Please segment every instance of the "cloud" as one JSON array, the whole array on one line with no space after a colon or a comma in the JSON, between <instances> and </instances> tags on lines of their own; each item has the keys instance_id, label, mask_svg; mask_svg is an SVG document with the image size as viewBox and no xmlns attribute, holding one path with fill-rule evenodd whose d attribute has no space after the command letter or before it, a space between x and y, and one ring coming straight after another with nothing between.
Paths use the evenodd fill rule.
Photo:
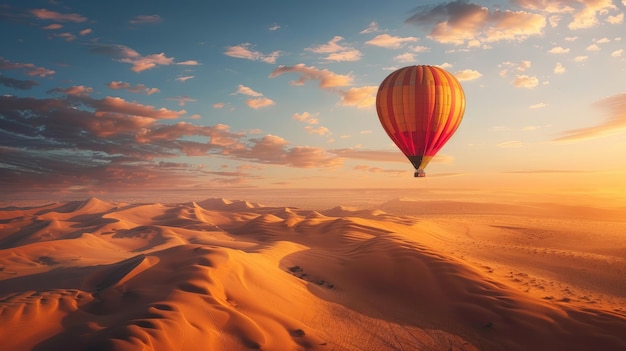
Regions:
<instances>
[{"instance_id":1,"label":"cloud","mask_svg":"<svg viewBox=\"0 0 626 351\"><path fill-rule=\"evenodd\" d=\"M554 47L548 51L548 53L555 54L563 54L571 52L569 48L565 48L558 46L556 47Z\"/></svg>"},{"instance_id":2,"label":"cloud","mask_svg":"<svg viewBox=\"0 0 626 351\"><path fill-rule=\"evenodd\" d=\"M351 88L346 91L341 93L341 105L346 106L353 106L359 108L365 108L373 106L375 103L376 98L377 86L366 86L362 87L356 88Z\"/></svg>"},{"instance_id":3,"label":"cloud","mask_svg":"<svg viewBox=\"0 0 626 351\"><path fill-rule=\"evenodd\" d=\"M160 65L200 65L196 60L189 60L181 62L176 62L173 57L167 57L165 53L153 54L143 56L133 49L123 45L109 44L92 44L90 50L93 53L110 57L120 62L131 64L133 72L140 72L154 68Z\"/></svg>"},{"instance_id":4,"label":"cloud","mask_svg":"<svg viewBox=\"0 0 626 351\"><path fill-rule=\"evenodd\" d=\"M407 53L401 54L394 57L394 60L403 63L408 63L415 62L416 60L416 58L414 54L412 53Z\"/></svg>"},{"instance_id":5,"label":"cloud","mask_svg":"<svg viewBox=\"0 0 626 351\"><path fill-rule=\"evenodd\" d=\"M626 93L605 98L593 104L594 106L605 111L606 117L604 121L593 126L565 131L562 135L554 140L557 141L576 141L601 137L626 130Z\"/></svg>"},{"instance_id":6,"label":"cloud","mask_svg":"<svg viewBox=\"0 0 626 351\"><path fill-rule=\"evenodd\" d=\"M76 36L73 34L65 32L66 33L59 33L53 34L53 36L62 38L67 41L72 41L76 39Z\"/></svg>"},{"instance_id":7,"label":"cloud","mask_svg":"<svg viewBox=\"0 0 626 351\"><path fill-rule=\"evenodd\" d=\"M241 94L255 97L259 97L263 96L263 94L255 91L252 89L246 86L242 85L238 85L238 87L237 91L231 94L232 95Z\"/></svg>"},{"instance_id":8,"label":"cloud","mask_svg":"<svg viewBox=\"0 0 626 351\"><path fill-rule=\"evenodd\" d=\"M136 93L144 93L147 95L152 95L161 91L157 88L149 88L142 84L138 84L133 87L130 83L119 81L113 81L107 84L110 89L117 90L123 89L129 92Z\"/></svg>"},{"instance_id":9,"label":"cloud","mask_svg":"<svg viewBox=\"0 0 626 351\"><path fill-rule=\"evenodd\" d=\"M282 27L278 24L275 23L268 27L269 32L270 31L276 31L280 29Z\"/></svg>"},{"instance_id":10,"label":"cloud","mask_svg":"<svg viewBox=\"0 0 626 351\"><path fill-rule=\"evenodd\" d=\"M546 25L546 19L542 15L524 11L496 10L491 11L489 8L462 0L457 0L432 6L421 6L416 9L415 14L405 21L408 23L431 28L428 37L438 42L459 45L466 43L483 42L492 42L504 40L524 41L531 36L541 35Z\"/></svg>"},{"instance_id":11,"label":"cloud","mask_svg":"<svg viewBox=\"0 0 626 351\"><path fill-rule=\"evenodd\" d=\"M344 39L344 38L340 36L335 36L326 44L314 46L309 48L305 48L305 51L308 51L319 54L328 54L323 59L330 61L358 61L362 57L362 53L360 51L349 46L343 46L338 43Z\"/></svg>"},{"instance_id":12,"label":"cloud","mask_svg":"<svg viewBox=\"0 0 626 351\"><path fill-rule=\"evenodd\" d=\"M537 78L533 76L523 75L517 75L511 82L512 85L518 88L533 88L537 86L539 82Z\"/></svg>"},{"instance_id":13,"label":"cloud","mask_svg":"<svg viewBox=\"0 0 626 351\"><path fill-rule=\"evenodd\" d=\"M42 29L47 30L54 30L59 29L63 27L63 25L56 23L52 24L42 27Z\"/></svg>"},{"instance_id":14,"label":"cloud","mask_svg":"<svg viewBox=\"0 0 626 351\"><path fill-rule=\"evenodd\" d=\"M308 112L305 112L301 113L294 113L291 118L302 122L305 123L313 125L319 123L319 120Z\"/></svg>"},{"instance_id":15,"label":"cloud","mask_svg":"<svg viewBox=\"0 0 626 351\"><path fill-rule=\"evenodd\" d=\"M257 109L261 108L275 105L274 101L268 98L264 97L258 97L260 98L248 99L247 98L246 103L250 108Z\"/></svg>"},{"instance_id":16,"label":"cloud","mask_svg":"<svg viewBox=\"0 0 626 351\"><path fill-rule=\"evenodd\" d=\"M39 84L38 82L31 80L21 80L8 77L7 77L0 75L0 84L7 87L14 89L21 90L29 90L36 86L40 85Z\"/></svg>"},{"instance_id":17,"label":"cloud","mask_svg":"<svg viewBox=\"0 0 626 351\"><path fill-rule=\"evenodd\" d=\"M30 13L37 18L43 20L51 20L61 22L70 22L81 23L87 21L87 18L78 14L73 13L71 14L65 14L45 9L30 9Z\"/></svg>"},{"instance_id":18,"label":"cloud","mask_svg":"<svg viewBox=\"0 0 626 351\"><path fill-rule=\"evenodd\" d=\"M535 109L544 108L548 106L548 104L542 102L540 103L534 104L528 107L531 109Z\"/></svg>"},{"instance_id":19,"label":"cloud","mask_svg":"<svg viewBox=\"0 0 626 351\"><path fill-rule=\"evenodd\" d=\"M142 24L155 23L159 23L163 20L162 19L159 15L139 15L134 18L130 20L129 19L129 23L134 24Z\"/></svg>"},{"instance_id":20,"label":"cloud","mask_svg":"<svg viewBox=\"0 0 626 351\"><path fill-rule=\"evenodd\" d=\"M467 69L466 70L456 71L453 75L460 81L469 81L477 79L481 77L482 75L481 73L475 70Z\"/></svg>"},{"instance_id":21,"label":"cloud","mask_svg":"<svg viewBox=\"0 0 626 351\"><path fill-rule=\"evenodd\" d=\"M52 93L57 92L72 96L83 96L91 94L93 92L93 88L80 85L78 86L74 86L67 88L55 88L48 91L48 93Z\"/></svg>"},{"instance_id":22,"label":"cloud","mask_svg":"<svg viewBox=\"0 0 626 351\"><path fill-rule=\"evenodd\" d=\"M372 21L366 28L359 32L361 34L367 34L379 32L380 30L376 21Z\"/></svg>"},{"instance_id":23,"label":"cloud","mask_svg":"<svg viewBox=\"0 0 626 351\"><path fill-rule=\"evenodd\" d=\"M561 74L565 73L566 70L564 66L559 62L558 61L553 71L556 74Z\"/></svg>"},{"instance_id":24,"label":"cloud","mask_svg":"<svg viewBox=\"0 0 626 351\"><path fill-rule=\"evenodd\" d=\"M381 47L393 49L398 49L404 46L409 43L413 42L417 42L419 39L415 37L404 37L392 36L388 34L380 34L374 38L365 42L365 44Z\"/></svg>"},{"instance_id":25,"label":"cloud","mask_svg":"<svg viewBox=\"0 0 626 351\"><path fill-rule=\"evenodd\" d=\"M250 139L250 145L244 149L234 150L231 153L239 158L261 163L282 165L300 168L317 168L334 167L342 164L342 160L320 148L305 146L288 147L288 141L276 135L267 135L261 138Z\"/></svg>"},{"instance_id":26,"label":"cloud","mask_svg":"<svg viewBox=\"0 0 626 351\"><path fill-rule=\"evenodd\" d=\"M167 100L174 101L178 102L179 106L183 106L188 102L194 102L198 100L191 98L187 96L178 96L180 97L167 98Z\"/></svg>"},{"instance_id":27,"label":"cloud","mask_svg":"<svg viewBox=\"0 0 626 351\"><path fill-rule=\"evenodd\" d=\"M55 71L47 69L42 67L38 67L31 63L22 63L12 62L0 56L0 70L17 70L23 72L29 76L35 76L44 77L55 74Z\"/></svg>"},{"instance_id":28,"label":"cloud","mask_svg":"<svg viewBox=\"0 0 626 351\"><path fill-rule=\"evenodd\" d=\"M317 128L310 126L305 126L304 129L307 133L312 134L320 135L321 136L325 136L330 134L330 130L326 127L322 126L317 127Z\"/></svg>"},{"instance_id":29,"label":"cloud","mask_svg":"<svg viewBox=\"0 0 626 351\"><path fill-rule=\"evenodd\" d=\"M191 79L195 78L195 76L191 75L187 75L189 76L180 76L176 78L177 81L184 82Z\"/></svg>"},{"instance_id":30,"label":"cloud","mask_svg":"<svg viewBox=\"0 0 626 351\"><path fill-rule=\"evenodd\" d=\"M274 78L286 73L296 73L300 74L300 78L295 81L291 81L290 84L295 85L303 85L308 80L318 80L320 88L329 88L347 86L351 84L353 79L351 76L337 74L326 69L318 69L313 66L307 66L304 64L298 64L294 66L279 66L270 74L269 78Z\"/></svg>"},{"instance_id":31,"label":"cloud","mask_svg":"<svg viewBox=\"0 0 626 351\"><path fill-rule=\"evenodd\" d=\"M242 44L227 47L224 53L227 56L255 61L259 61L267 63L272 64L276 63L277 58L281 55L281 51L275 51L269 54L264 54L258 51L251 50L252 44L248 43L242 43Z\"/></svg>"},{"instance_id":32,"label":"cloud","mask_svg":"<svg viewBox=\"0 0 626 351\"><path fill-rule=\"evenodd\" d=\"M217 102L219 103L215 103L211 106L216 109L220 109L225 107L225 104L222 102Z\"/></svg>"},{"instance_id":33,"label":"cloud","mask_svg":"<svg viewBox=\"0 0 626 351\"><path fill-rule=\"evenodd\" d=\"M82 36L87 35L91 33L92 33L92 29L88 28L86 29L82 30L78 33Z\"/></svg>"},{"instance_id":34,"label":"cloud","mask_svg":"<svg viewBox=\"0 0 626 351\"><path fill-rule=\"evenodd\" d=\"M623 49L619 49L617 50L616 50L611 53L611 57L621 57L624 51Z\"/></svg>"}]
</instances>

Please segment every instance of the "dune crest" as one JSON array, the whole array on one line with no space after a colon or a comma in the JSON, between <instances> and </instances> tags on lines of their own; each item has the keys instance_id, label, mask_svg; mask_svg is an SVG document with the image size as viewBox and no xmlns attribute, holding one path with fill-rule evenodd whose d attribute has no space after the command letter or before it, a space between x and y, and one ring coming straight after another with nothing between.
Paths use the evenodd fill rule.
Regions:
<instances>
[{"instance_id":1,"label":"dune crest","mask_svg":"<svg viewBox=\"0 0 626 351\"><path fill-rule=\"evenodd\" d=\"M11 207L0 209L0 345L9 350L192 350L395 350L619 350L626 349L626 289L622 275L626 268L625 222L613 219L565 218L562 210L553 216L533 217L535 208L451 202L418 203L401 199L381 205L388 211L339 207L317 211L288 207L271 207L252 202L220 198L177 204L119 204L93 199L33 207Z\"/></svg>"}]
</instances>

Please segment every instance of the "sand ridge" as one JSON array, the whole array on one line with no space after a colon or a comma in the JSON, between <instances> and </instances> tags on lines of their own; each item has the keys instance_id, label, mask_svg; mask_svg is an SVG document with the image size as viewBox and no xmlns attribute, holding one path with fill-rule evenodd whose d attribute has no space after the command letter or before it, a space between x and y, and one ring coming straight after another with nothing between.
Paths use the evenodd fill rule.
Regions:
<instances>
[{"instance_id":1,"label":"sand ridge","mask_svg":"<svg viewBox=\"0 0 626 351\"><path fill-rule=\"evenodd\" d=\"M290 207L272 207L248 201L217 198L185 203L112 203L93 198L33 207L8 207L0 210L0 329L0 344L11 350L251 350L556 350L626 350L626 288L623 277L626 270L625 223L614 219L564 218L562 212L551 216L483 205L468 206L464 214L458 214L458 202L441 202L430 212L417 202L403 203L401 214L392 210L401 200L387 204L387 211L339 206L317 211Z\"/></svg>"}]
</instances>

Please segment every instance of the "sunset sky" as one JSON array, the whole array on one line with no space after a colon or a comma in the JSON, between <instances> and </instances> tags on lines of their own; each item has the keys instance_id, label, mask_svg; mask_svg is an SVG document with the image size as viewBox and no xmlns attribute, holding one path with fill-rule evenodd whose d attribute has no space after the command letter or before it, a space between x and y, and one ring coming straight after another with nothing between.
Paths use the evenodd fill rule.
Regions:
<instances>
[{"instance_id":1,"label":"sunset sky","mask_svg":"<svg viewBox=\"0 0 626 351\"><path fill-rule=\"evenodd\" d=\"M0 195L17 197L29 192L54 196L65 194L102 194L127 191L196 190L223 188L401 188L476 189L589 194L623 200L626 193L626 0L394 1L346 0L294 1L47 1L5 1L0 4ZM466 115L455 135L428 166L425 179L413 179L413 168L380 127L374 104L378 85L393 69L416 64L439 65L454 74L462 83L467 101Z\"/></svg>"}]
</instances>

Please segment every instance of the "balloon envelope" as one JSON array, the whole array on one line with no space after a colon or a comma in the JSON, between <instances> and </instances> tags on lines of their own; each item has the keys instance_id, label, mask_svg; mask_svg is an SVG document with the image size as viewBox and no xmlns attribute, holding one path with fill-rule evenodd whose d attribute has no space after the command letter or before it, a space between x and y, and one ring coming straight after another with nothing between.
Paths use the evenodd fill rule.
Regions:
<instances>
[{"instance_id":1,"label":"balloon envelope","mask_svg":"<svg viewBox=\"0 0 626 351\"><path fill-rule=\"evenodd\" d=\"M441 68L433 66L420 65L402 68L390 74L381 84L377 92L376 103L377 112L383 128L398 147L407 157L416 169L415 176L424 176L424 169L436 154L452 136L460 124L465 110L465 98L463 90L459 82L453 75Z\"/></svg>"}]
</instances>

